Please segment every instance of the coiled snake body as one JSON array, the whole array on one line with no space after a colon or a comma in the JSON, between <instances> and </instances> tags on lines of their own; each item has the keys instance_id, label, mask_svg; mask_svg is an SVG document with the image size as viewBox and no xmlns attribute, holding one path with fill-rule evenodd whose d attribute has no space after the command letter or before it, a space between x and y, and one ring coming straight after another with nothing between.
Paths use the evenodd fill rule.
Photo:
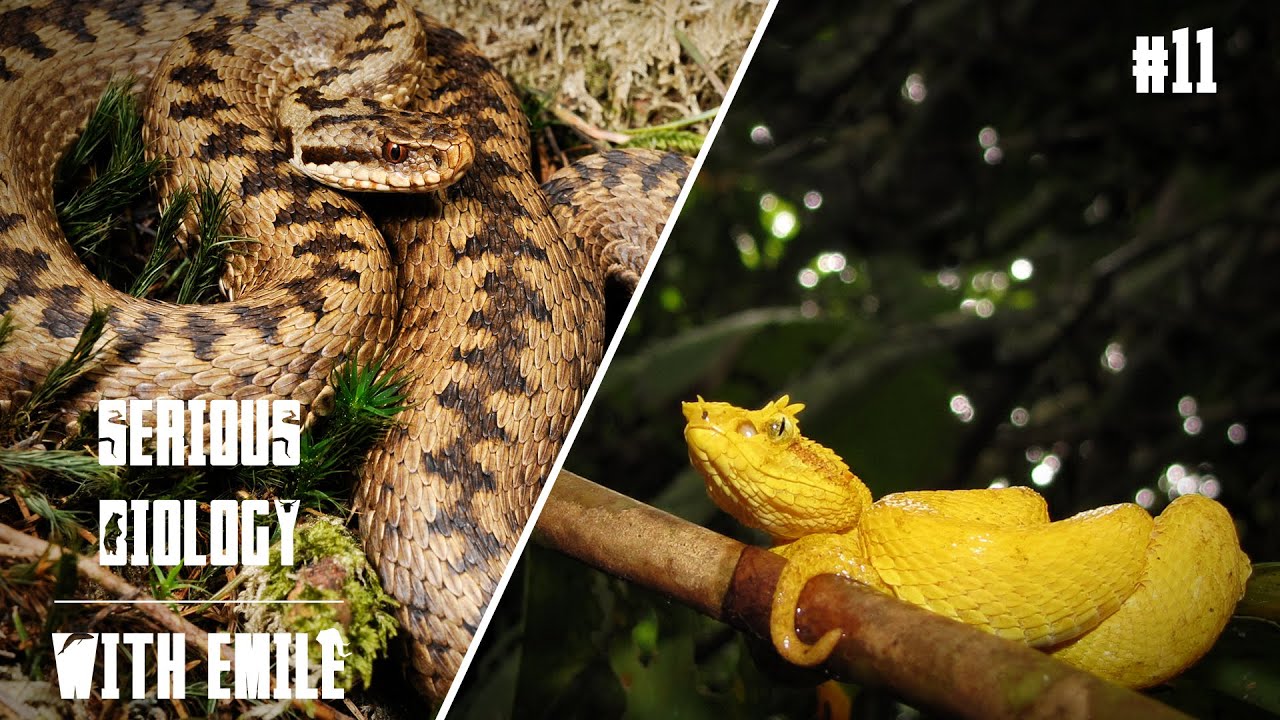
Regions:
<instances>
[{"instance_id":1,"label":"coiled snake body","mask_svg":"<svg viewBox=\"0 0 1280 720\"><path fill-rule=\"evenodd\" d=\"M810 647L795 634L796 603L808 579L823 573L839 574L908 602L998 635L1049 651L1059 659L1121 684L1139 688L1161 683L1190 666L1212 647L1242 595L1252 567L1241 549L1231 517L1219 503L1200 495L1181 496L1154 519L1136 504L1112 505L1050 524L1044 498L1029 488L905 492L888 495L872 504L870 491L833 451L801 435L795 416L805 407L784 396L756 411L701 399L683 404L690 461L704 478L712 500L742 523L764 530L779 542L773 550L788 559L776 589L770 630L779 653L793 662L810 666L826 659L842 633L833 629Z\"/></svg>"},{"instance_id":2,"label":"coiled snake body","mask_svg":"<svg viewBox=\"0 0 1280 720\"><path fill-rule=\"evenodd\" d=\"M624 236L641 227L651 246L688 168L685 159L657 153L610 153L570 169L549 184L554 210L531 176L526 122L511 88L467 41L394 0L137 2L56 0L7 10L0 17L0 314L10 314L16 331L0 352L0 405L13 406L71 350L93 307L111 307L103 352L74 387L69 410L88 408L100 398L292 398L322 409L328 375L343 358L371 360L384 354L409 377L408 410L366 461L355 495L366 551L401 608L420 687L437 698L445 693L601 355L603 268L634 278L647 253L626 249ZM204 176L232 190L231 232L254 240L250 252L231 256L223 282L229 301L210 306L180 306L128 297L88 274L58 228L52 196L54 169L110 78L124 74L144 78L147 151L171 158L161 184L166 193ZM338 187L421 191L372 200L386 245L354 198L318 184L302 171Z\"/></svg>"}]
</instances>

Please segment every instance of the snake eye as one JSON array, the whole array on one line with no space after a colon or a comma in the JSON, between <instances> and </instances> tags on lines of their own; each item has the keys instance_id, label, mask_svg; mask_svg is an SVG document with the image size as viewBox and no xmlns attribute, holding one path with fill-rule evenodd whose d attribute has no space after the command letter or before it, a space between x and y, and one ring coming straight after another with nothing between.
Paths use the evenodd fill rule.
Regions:
<instances>
[{"instance_id":1,"label":"snake eye","mask_svg":"<svg viewBox=\"0 0 1280 720\"><path fill-rule=\"evenodd\" d=\"M383 158L390 163L399 163L403 162L408 158L409 150L403 146L393 141L387 140L384 145L382 151Z\"/></svg>"},{"instance_id":2,"label":"snake eye","mask_svg":"<svg viewBox=\"0 0 1280 720\"><path fill-rule=\"evenodd\" d=\"M782 436L786 429L786 418L779 418L771 423L769 427L770 433L771 436L776 439Z\"/></svg>"}]
</instances>

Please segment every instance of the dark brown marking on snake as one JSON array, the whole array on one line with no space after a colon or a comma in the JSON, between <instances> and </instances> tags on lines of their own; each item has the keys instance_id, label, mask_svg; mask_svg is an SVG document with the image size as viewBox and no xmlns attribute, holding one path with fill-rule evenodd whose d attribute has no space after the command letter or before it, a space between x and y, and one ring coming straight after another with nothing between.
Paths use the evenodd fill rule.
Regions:
<instances>
[{"instance_id":1,"label":"dark brown marking on snake","mask_svg":"<svg viewBox=\"0 0 1280 720\"><path fill-rule=\"evenodd\" d=\"M186 328L189 332L190 339L195 357L204 361L211 361L217 357L217 353L214 348L215 343L225 335L217 322L198 314L191 314L186 323Z\"/></svg>"},{"instance_id":2,"label":"dark brown marking on snake","mask_svg":"<svg viewBox=\"0 0 1280 720\"><path fill-rule=\"evenodd\" d=\"M221 78L216 68L206 63L200 62L194 62L188 65L175 67L168 76L171 80L185 87L194 88L207 83L215 83L220 82Z\"/></svg>"},{"instance_id":3,"label":"dark brown marking on snake","mask_svg":"<svg viewBox=\"0 0 1280 720\"><path fill-rule=\"evenodd\" d=\"M0 253L0 267L14 268L18 270L17 277L5 283L0 295L0 312L4 312L20 299L32 293L38 286L37 279L47 271L50 255L41 249L32 251L15 248Z\"/></svg>"},{"instance_id":4,"label":"dark brown marking on snake","mask_svg":"<svg viewBox=\"0 0 1280 720\"><path fill-rule=\"evenodd\" d=\"M296 99L309 109L313 111L317 111L342 107L346 105L346 100L325 99L316 88L311 86L304 86L295 91L294 95Z\"/></svg>"},{"instance_id":5,"label":"dark brown marking on snake","mask_svg":"<svg viewBox=\"0 0 1280 720\"><path fill-rule=\"evenodd\" d=\"M317 187L315 183L291 171L288 161L288 155L276 148L266 152L246 153L263 163L263 167L274 167L276 172L253 174L247 174L242 178L240 187L242 199L258 195L270 189L282 189L295 195L299 201L304 201Z\"/></svg>"},{"instance_id":6,"label":"dark brown marking on snake","mask_svg":"<svg viewBox=\"0 0 1280 720\"><path fill-rule=\"evenodd\" d=\"M206 118L220 111L231 109L231 105L222 97L218 95L203 95L191 100L175 102L170 105L170 117L180 122L189 118Z\"/></svg>"},{"instance_id":7,"label":"dark brown marking on snake","mask_svg":"<svg viewBox=\"0 0 1280 720\"><path fill-rule=\"evenodd\" d=\"M237 27L228 16L219 16L214 19L214 26L185 35L185 41L199 54L213 54L230 55L233 51L230 41L230 37Z\"/></svg>"},{"instance_id":8,"label":"dark brown marking on snake","mask_svg":"<svg viewBox=\"0 0 1280 720\"><path fill-rule=\"evenodd\" d=\"M48 47L31 27L33 19L44 21L44 16L31 8L18 8L0 16L0 47L12 47L24 51L36 59L42 60L53 56L56 52ZM36 22L34 26L39 27L43 22Z\"/></svg>"},{"instance_id":9,"label":"dark brown marking on snake","mask_svg":"<svg viewBox=\"0 0 1280 720\"><path fill-rule=\"evenodd\" d=\"M357 69L349 66L333 66L319 72L313 77L314 81L321 84L326 84L339 77L350 74Z\"/></svg>"},{"instance_id":10,"label":"dark brown marking on snake","mask_svg":"<svg viewBox=\"0 0 1280 720\"><path fill-rule=\"evenodd\" d=\"M85 295L79 286L64 284L56 287L45 289L44 293L49 302L42 312L43 321L38 324L55 337L61 339L79 336L87 321L86 314L75 309Z\"/></svg>"},{"instance_id":11,"label":"dark brown marking on snake","mask_svg":"<svg viewBox=\"0 0 1280 720\"><path fill-rule=\"evenodd\" d=\"M502 128L490 118L477 118L465 124L466 129L468 133L477 144L483 144L491 141L504 135Z\"/></svg>"},{"instance_id":12,"label":"dark brown marking on snake","mask_svg":"<svg viewBox=\"0 0 1280 720\"><path fill-rule=\"evenodd\" d=\"M337 147L304 147L301 151L301 162L319 165L327 165L344 162L357 162L377 159L373 154L356 150L343 146Z\"/></svg>"},{"instance_id":13,"label":"dark brown marking on snake","mask_svg":"<svg viewBox=\"0 0 1280 720\"><path fill-rule=\"evenodd\" d=\"M389 31L404 28L406 23L400 21L384 25L371 25L354 38L357 42L366 41L372 42L381 41Z\"/></svg>"},{"instance_id":14,"label":"dark brown marking on snake","mask_svg":"<svg viewBox=\"0 0 1280 720\"><path fill-rule=\"evenodd\" d=\"M388 115L384 112L364 114L343 113L330 115L321 115L315 118L310 124L308 129L314 130L325 127L356 121L362 121L366 119L378 122L387 121Z\"/></svg>"},{"instance_id":15,"label":"dark brown marking on snake","mask_svg":"<svg viewBox=\"0 0 1280 720\"><path fill-rule=\"evenodd\" d=\"M371 56L390 52L390 48L383 46L377 46L351 51L343 61L345 62L352 62L359 61Z\"/></svg>"},{"instance_id":16,"label":"dark brown marking on snake","mask_svg":"<svg viewBox=\"0 0 1280 720\"><path fill-rule=\"evenodd\" d=\"M133 30L136 35L141 36L145 34L144 19L144 12L145 2L141 0L130 0L113 7L107 15L122 25Z\"/></svg>"},{"instance_id":17,"label":"dark brown marking on snake","mask_svg":"<svg viewBox=\"0 0 1280 720\"><path fill-rule=\"evenodd\" d=\"M669 175L680 178L681 182L677 183L675 195L678 196L680 187L684 184L684 180L687 176L690 169L690 162L684 157L665 153L656 164L652 166L653 172L645 174L642 188L647 192L660 183L663 175Z\"/></svg>"},{"instance_id":18,"label":"dark brown marking on snake","mask_svg":"<svg viewBox=\"0 0 1280 720\"><path fill-rule=\"evenodd\" d=\"M6 232L10 230L26 220L25 216L19 213L6 213L0 215L0 232Z\"/></svg>"},{"instance_id":19,"label":"dark brown marking on snake","mask_svg":"<svg viewBox=\"0 0 1280 720\"><path fill-rule=\"evenodd\" d=\"M47 12L53 17L45 16L53 21L55 26L73 36L77 42L83 43L96 42L98 38L88 27L86 21L87 16L92 9L88 4L77 0L62 0L49 6Z\"/></svg>"},{"instance_id":20,"label":"dark brown marking on snake","mask_svg":"<svg viewBox=\"0 0 1280 720\"><path fill-rule=\"evenodd\" d=\"M335 205L324 199L318 208L304 203L295 204L290 207L279 209L273 221L274 226L278 227L307 222L330 224L338 220L349 218L360 218L364 215L359 211L351 207Z\"/></svg>"},{"instance_id":21,"label":"dark brown marking on snake","mask_svg":"<svg viewBox=\"0 0 1280 720\"><path fill-rule=\"evenodd\" d=\"M496 302L494 306L500 313L499 326L516 321L522 312L526 313L535 320L541 322L551 322L552 313L539 293L517 278L503 277L491 271L485 275L482 287L494 298L507 298L510 302Z\"/></svg>"},{"instance_id":22,"label":"dark brown marking on snake","mask_svg":"<svg viewBox=\"0 0 1280 720\"><path fill-rule=\"evenodd\" d=\"M252 152L242 146L242 138L258 136L259 131L239 121L233 121L221 124L218 130L210 133L198 149L200 157L207 161L236 156L255 159L260 162L265 161L265 154Z\"/></svg>"},{"instance_id":23,"label":"dark brown marking on snake","mask_svg":"<svg viewBox=\"0 0 1280 720\"><path fill-rule=\"evenodd\" d=\"M279 129L278 133L283 145L283 151L286 156L292 157L294 153L293 142L293 131L291 127L286 126Z\"/></svg>"},{"instance_id":24,"label":"dark brown marking on snake","mask_svg":"<svg viewBox=\"0 0 1280 720\"><path fill-rule=\"evenodd\" d=\"M344 266L338 261L318 262L314 270L317 276L331 279L335 279L349 285L358 285L360 276L360 271Z\"/></svg>"},{"instance_id":25,"label":"dark brown marking on snake","mask_svg":"<svg viewBox=\"0 0 1280 720\"><path fill-rule=\"evenodd\" d=\"M462 559L465 565L451 568L458 573L465 573L472 567L484 567L489 559L497 556L502 550L502 545L493 533L480 530L474 519L474 513L461 505L455 507L453 513L438 513L435 518L426 524L432 533L448 537L459 534L475 540L469 546ZM442 646L440 652L449 652L448 646ZM418 607L429 606L429 603L418 603Z\"/></svg>"},{"instance_id":26,"label":"dark brown marking on snake","mask_svg":"<svg viewBox=\"0 0 1280 720\"><path fill-rule=\"evenodd\" d=\"M183 0L182 6L197 13L202 16L208 13L213 8L214 0Z\"/></svg>"},{"instance_id":27,"label":"dark brown marking on snake","mask_svg":"<svg viewBox=\"0 0 1280 720\"><path fill-rule=\"evenodd\" d=\"M7 82L14 80L20 76L7 68L7 59L0 55L0 81Z\"/></svg>"},{"instance_id":28,"label":"dark brown marking on snake","mask_svg":"<svg viewBox=\"0 0 1280 720\"><path fill-rule=\"evenodd\" d=\"M278 344L277 335L279 324L284 319L284 315L268 306L252 306L232 305L227 308L240 319L239 326L244 327L251 327L259 329L263 343L271 345ZM262 368L253 368L255 373Z\"/></svg>"},{"instance_id":29,"label":"dark brown marking on snake","mask_svg":"<svg viewBox=\"0 0 1280 720\"><path fill-rule=\"evenodd\" d=\"M340 232L334 237L316 237L294 246L292 250L292 257L297 258L310 254L329 253L343 253L356 251L367 252L368 248L360 241Z\"/></svg>"},{"instance_id":30,"label":"dark brown marking on snake","mask_svg":"<svg viewBox=\"0 0 1280 720\"><path fill-rule=\"evenodd\" d=\"M136 328L126 331L120 328L117 338L112 346L121 362L130 363L135 361L143 348L158 337L164 325L163 319L152 311L145 311Z\"/></svg>"},{"instance_id":31,"label":"dark brown marking on snake","mask_svg":"<svg viewBox=\"0 0 1280 720\"><path fill-rule=\"evenodd\" d=\"M68 396L79 396L95 392L96 384L96 378L90 373L84 373L73 380L63 391Z\"/></svg>"},{"instance_id":32,"label":"dark brown marking on snake","mask_svg":"<svg viewBox=\"0 0 1280 720\"><path fill-rule=\"evenodd\" d=\"M256 174L247 174L241 179L239 196L242 200L262 194L268 190L277 188L281 185L277 179L268 176Z\"/></svg>"},{"instance_id":33,"label":"dark brown marking on snake","mask_svg":"<svg viewBox=\"0 0 1280 720\"><path fill-rule=\"evenodd\" d=\"M394 0L388 0L380 5L373 6L361 0L359 0L351 3L351 7L344 16L351 18L362 15L370 18L380 24L394 5Z\"/></svg>"}]
</instances>

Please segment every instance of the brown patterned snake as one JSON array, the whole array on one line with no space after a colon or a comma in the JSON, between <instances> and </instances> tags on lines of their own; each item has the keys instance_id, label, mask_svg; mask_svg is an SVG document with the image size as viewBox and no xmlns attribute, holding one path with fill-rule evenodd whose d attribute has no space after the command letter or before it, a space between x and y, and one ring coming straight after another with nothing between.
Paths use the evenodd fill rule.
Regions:
<instances>
[{"instance_id":1,"label":"brown patterned snake","mask_svg":"<svg viewBox=\"0 0 1280 720\"><path fill-rule=\"evenodd\" d=\"M604 268L635 271L648 252L627 254L616 241L638 228L652 244L688 167L685 159L654 153L612 153L576 167L548 184L555 209L530 176L527 122L507 82L462 38L390 0L303 2L196 0L163 4L118 0L90 3L57 0L0 14L0 314L9 313L17 330L0 352L0 409L19 400L69 352L92 307L111 307L103 354L77 383L71 408L85 408L104 397L295 398L308 407L322 397L330 371L347 356L369 361L384 352L407 372L410 409L366 462L355 496L365 547L389 591L401 602L418 683L432 696L444 695L598 361L602 345ZM210 306L180 306L128 297L89 275L56 225L51 189L54 169L110 77L127 73L149 80L145 95L148 151L172 158L162 184L166 193L204 174L234 191L230 231L254 240L252 251L233 257L223 280L230 300ZM374 209L386 246L354 198L322 186L299 171L294 162L318 173L327 166L334 184L453 185L428 194L359 198ZM320 145L324 133L351 139L340 146Z\"/></svg>"}]
</instances>

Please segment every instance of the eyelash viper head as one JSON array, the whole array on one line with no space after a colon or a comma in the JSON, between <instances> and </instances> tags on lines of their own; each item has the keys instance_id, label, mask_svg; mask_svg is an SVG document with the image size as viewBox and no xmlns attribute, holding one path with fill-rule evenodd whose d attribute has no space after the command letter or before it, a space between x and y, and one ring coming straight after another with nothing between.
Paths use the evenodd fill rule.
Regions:
<instances>
[{"instance_id":1,"label":"eyelash viper head","mask_svg":"<svg viewBox=\"0 0 1280 720\"><path fill-rule=\"evenodd\" d=\"M1038 647L1073 665L1123 685L1142 688L1163 682L1190 666L1212 646L1242 594L1251 570L1226 509L1199 494L1179 497L1154 520L1138 505L1121 503L1051 523L1042 496L1027 488L896 493L872 503L869 491L834 452L801 435L796 416L805 407L784 396L756 411L704 400L683 404L690 461L704 478L712 501L744 524L770 533L778 543L774 550L788 559L776 592L771 619L773 640L780 654L795 663L811 665L825 660L841 634L835 629L810 647L795 635L794 620L799 594L807 581L818 574L836 573L991 633Z\"/></svg>"}]
</instances>

